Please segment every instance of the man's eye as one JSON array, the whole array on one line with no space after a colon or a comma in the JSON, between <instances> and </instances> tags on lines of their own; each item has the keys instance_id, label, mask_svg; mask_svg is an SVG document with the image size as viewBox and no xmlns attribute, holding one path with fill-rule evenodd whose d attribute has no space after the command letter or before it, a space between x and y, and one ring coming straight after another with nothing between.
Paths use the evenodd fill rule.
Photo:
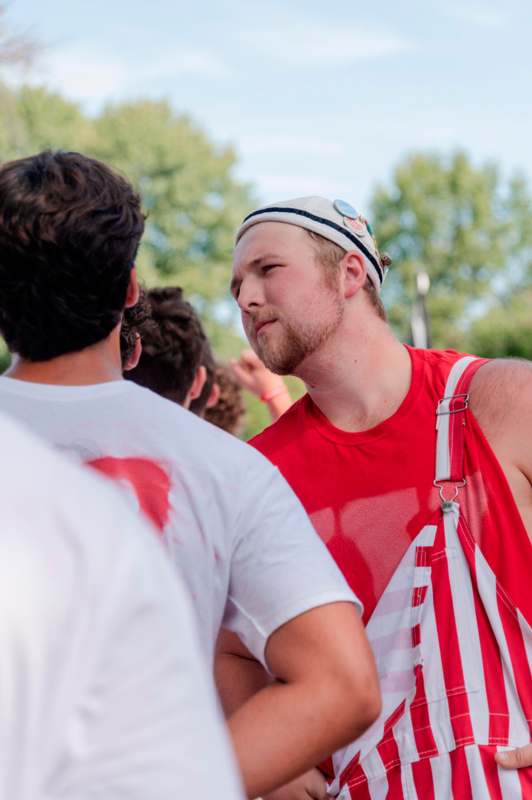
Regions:
<instances>
[{"instance_id":1,"label":"man's eye","mask_svg":"<svg viewBox=\"0 0 532 800\"><path fill-rule=\"evenodd\" d=\"M272 264L270 265L263 265L261 268L261 272L264 274L270 271L276 267L277 265Z\"/></svg>"}]
</instances>

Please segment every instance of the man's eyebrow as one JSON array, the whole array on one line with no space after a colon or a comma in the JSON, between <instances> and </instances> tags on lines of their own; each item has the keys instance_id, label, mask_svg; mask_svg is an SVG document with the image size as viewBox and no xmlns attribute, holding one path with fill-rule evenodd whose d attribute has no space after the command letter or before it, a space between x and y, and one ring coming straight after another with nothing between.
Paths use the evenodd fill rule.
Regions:
<instances>
[{"instance_id":1,"label":"man's eyebrow","mask_svg":"<svg viewBox=\"0 0 532 800\"><path fill-rule=\"evenodd\" d=\"M251 261L245 266L252 269L260 266L263 262L268 261L273 261L277 262L280 261L280 257L273 253L267 253L257 257ZM230 285L230 291L233 295L235 291L241 284L241 279L236 277L232 278Z\"/></svg>"},{"instance_id":2,"label":"man's eyebrow","mask_svg":"<svg viewBox=\"0 0 532 800\"><path fill-rule=\"evenodd\" d=\"M273 253L268 253L258 257L254 259L250 262L249 266L254 267L260 265L262 262L271 260L276 261L280 260L278 255Z\"/></svg>"}]
</instances>

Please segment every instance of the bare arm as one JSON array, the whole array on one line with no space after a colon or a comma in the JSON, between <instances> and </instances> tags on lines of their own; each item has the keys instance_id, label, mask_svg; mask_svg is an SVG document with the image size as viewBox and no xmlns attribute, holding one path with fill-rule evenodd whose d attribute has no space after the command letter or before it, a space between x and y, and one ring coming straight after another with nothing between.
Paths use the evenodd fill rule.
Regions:
<instances>
[{"instance_id":1,"label":"bare arm","mask_svg":"<svg viewBox=\"0 0 532 800\"><path fill-rule=\"evenodd\" d=\"M278 681L262 688L229 716L229 727L249 798L267 793L301 775L336 750L359 736L376 718L381 709L378 682L372 654L358 613L351 603L338 602L312 609L285 624L270 636L266 650L267 663ZM217 675L226 708L237 707L245 692L226 686L218 668ZM248 676L246 685L251 689L256 678Z\"/></svg>"},{"instance_id":2,"label":"bare arm","mask_svg":"<svg viewBox=\"0 0 532 800\"><path fill-rule=\"evenodd\" d=\"M496 455L504 471L529 535L532 541L532 363L524 360L501 360L491 361L480 368L473 379L471 389L471 408Z\"/></svg>"},{"instance_id":3,"label":"bare arm","mask_svg":"<svg viewBox=\"0 0 532 800\"><path fill-rule=\"evenodd\" d=\"M227 629L222 629L218 638L215 662L215 679L224 712L228 718L256 693L270 684L273 680L262 666L247 649L236 635ZM263 796L263 800L327 800L327 784L321 772L314 768L287 785Z\"/></svg>"},{"instance_id":4,"label":"bare arm","mask_svg":"<svg viewBox=\"0 0 532 800\"><path fill-rule=\"evenodd\" d=\"M283 378L279 375L272 373L252 350L244 350L239 359L231 361L231 366L237 379L242 386L263 401L268 407L273 422L292 405L292 399Z\"/></svg>"},{"instance_id":5,"label":"bare arm","mask_svg":"<svg viewBox=\"0 0 532 800\"><path fill-rule=\"evenodd\" d=\"M252 696L270 684L272 680L264 668L241 642L237 635L226 629L222 629L218 637L214 668L216 684L225 716L229 718Z\"/></svg>"},{"instance_id":6,"label":"bare arm","mask_svg":"<svg viewBox=\"0 0 532 800\"><path fill-rule=\"evenodd\" d=\"M506 475L525 525L532 541L532 363L519 360L496 360L481 367L473 379L471 390L471 406ZM532 766L532 743L516 750L496 754L495 759L503 768L512 769Z\"/></svg>"}]
</instances>

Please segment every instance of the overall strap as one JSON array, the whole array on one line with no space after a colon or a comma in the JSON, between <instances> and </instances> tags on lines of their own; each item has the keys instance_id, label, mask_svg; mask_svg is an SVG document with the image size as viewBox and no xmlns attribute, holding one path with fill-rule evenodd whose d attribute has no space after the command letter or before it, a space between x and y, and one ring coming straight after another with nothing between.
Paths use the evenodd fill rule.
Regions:
<instances>
[{"instance_id":1,"label":"overall strap","mask_svg":"<svg viewBox=\"0 0 532 800\"><path fill-rule=\"evenodd\" d=\"M438 403L436 410L436 421L437 439L436 452L435 485L439 487L443 501L442 484L449 483L456 483L454 499L458 492L458 488L465 485L463 458L464 450L464 430L466 423L469 400L469 387L474 374L485 361L471 356L464 356L456 361L449 374L445 389L444 396Z\"/></svg>"}]
</instances>

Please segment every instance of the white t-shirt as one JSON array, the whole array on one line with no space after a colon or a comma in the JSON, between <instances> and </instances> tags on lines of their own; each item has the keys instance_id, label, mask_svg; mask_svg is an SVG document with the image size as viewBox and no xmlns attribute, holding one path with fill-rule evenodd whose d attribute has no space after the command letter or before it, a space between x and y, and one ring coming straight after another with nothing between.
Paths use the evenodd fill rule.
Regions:
<instances>
[{"instance_id":1,"label":"white t-shirt","mask_svg":"<svg viewBox=\"0 0 532 800\"><path fill-rule=\"evenodd\" d=\"M232 755L197 638L189 598L150 529L135 515L108 481L70 464L2 415L0 422L0 793L1 800L174 800L185 797L242 799Z\"/></svg>"},{"instance_id":2,"label":"white t-shirt","mask_svg":"<svg viewBox=\"0 0 532 800\"><path fill-rule=\"evenodd\" d=\"M264 647L270 634L287 621L312 608L335 601L357 602L332 558L311 525L304 509L280 473L256 450L169 401L129 381L117 381L87 386L59 386L25 382L4 377L0 379L0 405L54 444L122 482L135 505L142 507L161 531L173 562L178 565L191 593L206 654L210 657L221 623L237 633L253 654L264 663Z\"/></svg>"}]
</instances>

